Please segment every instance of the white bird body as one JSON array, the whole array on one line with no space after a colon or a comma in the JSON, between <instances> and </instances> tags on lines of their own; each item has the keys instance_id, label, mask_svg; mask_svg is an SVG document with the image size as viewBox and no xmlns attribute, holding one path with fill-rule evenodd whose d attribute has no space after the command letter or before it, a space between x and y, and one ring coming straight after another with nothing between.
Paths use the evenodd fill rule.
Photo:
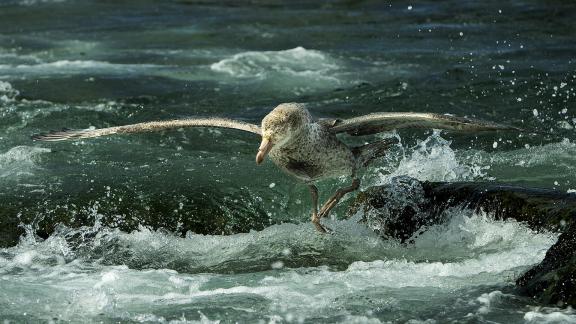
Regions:
<instances>
[{"instance_id":1,"label":"white bird body","mask_svg":"<svg viewBox=\"0 0 576 324\"><path fill-rule=\"evenodd\" d=\"M341 141L324 126L317 123L310 123L298 133L293 135L287 142L282 145L273 147L268 155L275 164L287 173L306 183L312 183L323 179L344 176L353 176L356 166L354 154L350 148Z\"/></svg>"}]
</instances>

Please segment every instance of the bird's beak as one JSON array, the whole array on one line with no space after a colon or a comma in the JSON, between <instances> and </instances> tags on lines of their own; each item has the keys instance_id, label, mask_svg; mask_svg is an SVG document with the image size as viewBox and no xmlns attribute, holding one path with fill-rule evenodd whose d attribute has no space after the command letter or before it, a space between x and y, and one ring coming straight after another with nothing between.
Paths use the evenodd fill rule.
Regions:
<instances>
[{"instance_id":1,"label":"bird's beak","mask_svg":"<svg viewBox=\"0 0 576 324\"><path fill-rule=\"evenodd\" d=\"M261 164L264 159L271 149L273 145L273 143L267 138L263 138L257 154L256 157L256 162L257 164Z\"/></svg>"}]
</instances>

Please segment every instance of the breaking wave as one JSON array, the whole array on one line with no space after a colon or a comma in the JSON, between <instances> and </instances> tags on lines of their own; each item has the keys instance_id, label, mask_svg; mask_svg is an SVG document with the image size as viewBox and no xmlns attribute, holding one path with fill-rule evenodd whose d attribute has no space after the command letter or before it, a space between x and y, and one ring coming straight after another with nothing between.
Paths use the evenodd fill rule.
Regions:
<instances>
[{"instance_id":1,"label":"breaking wave","mask_svg":"<svg viewBox=\"0 0 576 324\"><path fill-rule=\"evenodd\" d=\"M30 75L61 75L80 74L89 72L93 74L128 73L135 73L161 67L160 65L144 64L121 64L89 60L59 60L61 61L48 62L33 64L20 64L16 65L0 64L0 74L11 75L19 75L23 74Z\"/></svg>"},{"instance_id":2,"label":"breaking wave","mask_svg":"<svg viewBox=\"0 0 576 324\"><path fill-rule=\"evenodd\" d=\"M39 168L36 163L40 155L46 153L51 152L51 150L47 148L34 147L30 146L18 146L12 148L5 152L0 154L0 178L19 178L23 176L32 176L34 170Z\"/></svg>"},{"instance_id":3,"label":"breaking wave","mask_svg":"<svg viewBox=\"0 0 576 324\"><path fill-rule=\"evenodd\" d=\"M11 84L8 82L0 81L0 103L10 103L15 101L17 96L19 95L19 91L13 88Z\"/></svg>"},{"instance_id":4,"label":"breaking wave","mask_svg":"<svg viewBox=\"0 0 576 324\"><path fill-rule=\"evenodd\" d=\"M328 222L337 234L325 236L318 235L309 224L272 226L262 231L229 236L189 235L185 239L160 231L152 231L145 228L129 233L94 226L77 230L61 228L45 241L28 234L17 246L0 250L0 274L9 275L9 281L0 275L0 302L7 306L3 314L18 319L31 319L22 315L33 310L35 320L54 318L68 320L81 316L84 321L107 320L176 320L175 313L188 319L221 319L222 311L235 320L254 321L260 318L290 320L324 320L346 322L361 315L366 320L392 312L410 318L410 305L399 302L407 288L412 293L424 293L429 303L436 304L459 298L473 298L466 307L454 303L454 310L482 314L488 311L484 295L496 287L505 288L518 272L543 259L546 250L556 239L555 235L533 232L517 222L493 222L487 216L468 212L461 213L454 210L453 220L416 239L415 244L406 246L392 241L384 241L372 234L354 220ZM35 289L34 296L22 297L17 304L7 301L15 290ZM354 310L359 300L377 302L368 306L371 312L359 314ZM425 292L435 291L434 298ZM384 313L376 312L382 306Z\"/></svg>"},{"instance_id":5,"label":"breaking wave","mask_svg":"<svg viewBox=\"0 0 576 324\"><path fill-rule=\"evenodd\" d=\"M265 81L271 86L278 89L290 90L296 93L302 93L312 90L335 88L346 82L338 77L342 70L342 62L319 51L306 49L302 47L297 47L292 49L279 51L247 52L236 54L212 64L211 69L216 72L226 74L232 78Z\"/></svg>"}]
</instances>

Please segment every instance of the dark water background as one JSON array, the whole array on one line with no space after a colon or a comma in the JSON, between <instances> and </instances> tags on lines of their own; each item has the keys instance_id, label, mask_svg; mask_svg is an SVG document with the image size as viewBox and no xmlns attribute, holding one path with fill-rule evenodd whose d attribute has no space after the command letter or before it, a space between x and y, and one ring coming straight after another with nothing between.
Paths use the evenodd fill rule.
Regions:
<instances>
[{"instance_id":1,"label":"dark water background","mask_svg":"<svg viewBox=\"0 0 576 324\"><path fill-rule=\"evenodd\" d=\"M219 130L195 129L52 144L31 142L30 135L51 129L113 126L152 120L215 115L258 123L273 107L282 102L305 102L315 116L345 118L378 111L425 111L475 117L532 129L547 135L504 133L469 135L423 131L400 131L401 144L363 175L363 188L389 181L391 175L406 175L430 181L494 181L569 191L576 189L576 90L576 3L569 1L362 1L107 1L5 0L0 3L0 221L0 317L9 321L102 321L167 322L171 321L310 322L527 322L576 320L571 311L540 307L514 293L513 281L523 270L540 261L556 234L533 233L519 223L494 221L487 215L455 210L451 223L433 229L410 246L382 239L354 221L331 220L338 234L319 237L308 223L308 190L277 170L271 163L258 167L253 163L259 139L243 134ZM325 194L347 180L338 179L320 184ZM346 201L334 214L342 217ZM247 232L226 237L213 234Z\"/></svg>"}]
</instances>

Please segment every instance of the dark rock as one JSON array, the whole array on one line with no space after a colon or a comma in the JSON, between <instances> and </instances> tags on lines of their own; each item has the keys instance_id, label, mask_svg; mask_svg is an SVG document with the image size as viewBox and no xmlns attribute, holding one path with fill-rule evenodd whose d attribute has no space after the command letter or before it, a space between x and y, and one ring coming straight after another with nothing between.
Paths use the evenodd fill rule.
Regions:
<instances>
[{"instance_id":1,"label":"dark rock","mask_svg":"<svg viewBox=\"0 0 576 324\"><path fill-rule=\"evenodd\" d=\"M556 244L551 247L547 252L545 258L542 262L525 273L516 282L520 292L525 295L532 296L540 302L547 304L555 304L559 306L571 305L572 307L576 306L576 222L572 222L559 238Z\"/></svg>"},{"instance_id":2,"label":"dark rock","mask_svg":"<svg viewBox=\"0 0 576 324\"><path fill-rule=\"evenodd\" d=\"M349 209L348 214L352 215L361 210L367 215L364 220L370 224L375 222L386 223L386 229L380 233L384 236L404 239L412 235L422 226L428 224L434 224L442 221L442 214L447 208L459 206L489 213L496 219L503 220L510 218L526 223L533 230L542 230L561 231L576 218L576 195L547 189L521 187L517 186L477 182L444 183L440 182L423 182L407 177L399 177L391 180L389 184L371 187L364 191L359 193Z\"/></svg>"},{"instance_id":3,"label":"dark rock","mask_svg":"<svg viewBox=\"0 0 576 324\"><path fill-rule=\"evenodd\" d=\"M388 185L370 187L365 191L359 193L351 206L348 212L350 216L361 211L363 216L363 221L366 225L385 238L395 238L399 239L403 242L410 238L420 229L426 225L437 223L440 221L433 215L439 215L442 213L436 213L432 214L428 212L431 205L420 182L415 179L405 176L393 178Z\"/></svg>"},{"instance_id":4,"label":"dark rock","mask_svg":"<svg viewBox=\"0 0 576 324\"><path fill-rule=\"evenodd\" d=\"M404 177L393 179L389 184L370 188L358 194L349 211L350 216L362 210L364 222L384 237L391 237L399 239L404 242L425 230L426 226L446 221L442 216L446 208L458 206L487 212L495 218L503 220L511 218L524 223L536 231L545 230L563 232L557 243L550 248L542 262L528 271L517 280L518 291L522 294L534 297L539 303L576 306L576 221L576 195L553 190L488 183L471 182L463 183L446 183L424 182Z\"/></svg>"},{"instance_id":5,"label":"dark rock","mask_svg":"<svg viewBox=\"0 0 576 324\"><path fill-rule=\"evenodd\" d=\"M531 188L485 182L441 183L433 182L424 182L422 185L426 196L430 201L436 212L441 212L446 208L460 205L477 211L482 210L491 214L496 219L506 219L511 218L525 223L532 229L537 231L544 229L554 231L562 231L566 225L574 220L576 216L576 195L549 189Z\"/></svg>"},{"instance_id":6,"label":"dark rock","mask_svg":"<svg viewBox=\"0 0 576 324\"><path fill-rule=\"evenodd\" d=\"M164 190L145 194L129 187L107 188L103 186L97 186L98 190L93 189L81 191L70 190L38 196L24 195L0 195L0 248L15 245L24 231L24 224L32 228L33 234L45 239L52 234L58 226L64 225L70 227L93 226L97 224L130 232L142 226L157 229L161 228L183 236L189 231L200 234L230 234L262 229L271 224L270 218L259 206L258 201L247 192L239 189L235 192L223 192L207 187L200 187L184 191L180 188L175 188L171 191Z\"/></svg>"}]
</instances>

